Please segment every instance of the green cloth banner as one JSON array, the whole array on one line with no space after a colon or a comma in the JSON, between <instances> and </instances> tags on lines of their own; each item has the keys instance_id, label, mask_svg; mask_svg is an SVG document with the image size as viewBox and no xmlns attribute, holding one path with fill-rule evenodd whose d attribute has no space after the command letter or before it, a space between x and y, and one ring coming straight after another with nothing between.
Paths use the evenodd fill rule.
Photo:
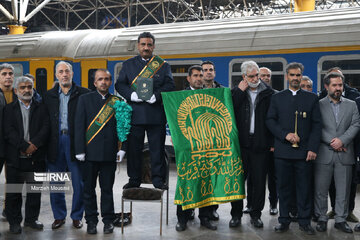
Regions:
<instances>
[{"instance_id":1,"label":"green cloth banner","mask_svg":"<svg viewBox=\"0 0 360 240\"><path fill-rule=\"evenodd\" d=\"M178 177L174 203L182 206L183 210L228 202L245 198L242 161L241 160L238 132L235 121L231 92L229 88L218 88L214 89L193 90L172 92L162 92L164 106L168 122L175 151Z\"/></svg>"}]
</instances>

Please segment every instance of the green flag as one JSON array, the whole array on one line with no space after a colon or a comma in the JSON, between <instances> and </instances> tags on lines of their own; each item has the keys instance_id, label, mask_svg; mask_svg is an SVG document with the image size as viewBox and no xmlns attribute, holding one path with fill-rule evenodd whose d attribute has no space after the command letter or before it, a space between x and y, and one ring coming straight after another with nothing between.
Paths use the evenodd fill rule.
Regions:
<instances>
[{"instance_id":1,"label":"green flag","mask_svg":"<svg viewBox=\"0 0 360 240\"><path fill-rule=\"evenodd\" d=\"M218 88L214 89L193 90L173 92L162 92L164 106L168 122L175 151L178 177L174 203L182 206L183 210L192 208L201 207L237 200L245 198L244 187L243 172L238 135L238 131L236 126L230 89L226 88Z\"/></svg>"}]
</instances>

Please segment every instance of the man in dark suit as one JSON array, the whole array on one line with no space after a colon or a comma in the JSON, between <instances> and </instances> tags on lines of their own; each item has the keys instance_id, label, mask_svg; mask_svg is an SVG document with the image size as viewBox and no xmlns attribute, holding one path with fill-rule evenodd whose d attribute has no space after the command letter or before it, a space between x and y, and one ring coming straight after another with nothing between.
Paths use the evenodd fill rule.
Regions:
<instances>
[{"instance_id":1,"label":"man in dark suit","mask_svg":"<svg viewBox=\"0 0 360 240\"><path fill-rule=\"evenodd\" d=\"M87 225L87 232L92 235L97 233L96 227L98 222L97 199L95 190L98 176L101 190L101 214L104 225L104 234L112 233L114 228L113 222L115 218L113 196L113 187L115 176L117 151L118 145L115 116L106 113L110 102L117 98L109 93L109 88L112 84L111 75L107 69L100 69L95 72L95 77L94 84L97 90L81 96L80 95L75 118L75 149L76 157L81 163L84 185L84 197L85 217ZM98 129L95 127L102 126Z\"/></svg>"},{"instance_id":2,"label":"man in dark suit","mask_svg":"<svg viewBox=\"0 0 360 240\"><path fill-rule=\"evenodd\" d=\"M7 164L6 173L7 184L12 184L35 183L25 177L25 173L30 172L41 172L45 171L46 146L49 132L49 117L45 106L34 100L33 95L33 81L26 77L20 77L15 80L14 87L18 100L6 105L4 112L4 122L5 156ZM11 233L18 234L22 231L20 224L22 220L21 208L22 204L22 192L16 193L6 193L6 205L5 210ZM41 198L41 193L34 193L28 192L25 207L25 221L24 225L39 230L43 229L43 224L38 219L40 210Z\"/></svg>"},{"instance_id":3,"label":"man in dark suit","mask_svg":"<svg viewBox=\"0 0 360 240\"><path fill-rule=\"evenodd\" d=\"M165 137L166 133L165 129L166 119L164 109L162 103L161 92L172 91L175 87L171 72L170 65L164 61L162 65L154 61L153 51L155 47L155 38L150 32L144 32L138 36L138 46L139 55L124 62L117 81L115 85L116 90L128 101L133 110L131 122L131 129L128 138L127 161L127 172L129 177L129 181L123 188L139 187L141 183L142 152L144 143L145 131L147 134L149 145L151 161L152 181L153 185L157 188L166 188L164 183L166 178L165 157ZM153 85L153 94L151 98L145 101L139 98L134 88L137 78L144 73L153 65L156 66L152 76L146 76L152 79Z\"/></svg>"},{"instance_id":4,"label":"man in dark suit","mask_svg":"<svg viewBox=\"0 0 360 240\"><path fill-rule=\"evenodd\" d=\"M286 78L289 83L289 89L285 90L273 95L267 116L266 123L269 129L275 137L274 147L275 163L280 208L279 225L275 227L275 232L283 232L288 230L291 220L289 216L289 206L292 199L291 194L293 190L291 180L295 180L298 215L298 221L300 229L310 235L316 234L310 223L311 213L311 191L312 161L316 158L320 142L321 130L321 118L317 96L313 93L308 92L300 89L300 84L304 66L299 63L290 63L286 68Z\"/></svg>"},{"instance_id":5,"label":"man in dark suit","mask_svg":"<svg viewBox=\"0 0 360 240\"><path fill-rule=\"evenodd\" d=\"M189 86L184 90L195 90L202 89L204 85L203 74L202 67L198 65L194 65L189 68L188 72L187 81L189 82ZM177 213L178 222L176 226L176 231L182 231L186 230L186 225L188 221L194 219L194 209L182 210L182 205L177 205ZM211 230L216 230L217 226L213 224L210 220L213 220L213 206L207 206L205 207L199 208L199 217L201 225Z\"/></svg>"},{"instance_id":6,"label":"man in dark suit","mask_svg":"<svg viewBox=\"0 0 360 240\"><path fill-rule=\"evenodd\" d=\"M250 214L251 218L250 223L257 228L262 228L263 224L261 216L265 201L266 183L266 177L268 170L268 155L273 142L273 138L266 126L264 121L270 104L270 99L274 92L271 87L264 83L258 78L259 72L259 66L253 61L244 61L241 66L243 80L236 87L232 89L232 97L234 105L234 111L238 130L241 149L241 153L244 169L244 175L245 179L250 180L252 184L248 184L248 192L251 196L251 209ZM240 223L243 211L243 200L231 202L232 207L231 212L232 218L228 225L231 227L237 227Z\"/></svg>"},{"instance_id":7,"label":"man in dark suit","mask_svg":"<svg viewBox=\"0 0 360 240\"><path fill-rule=\"evenodd\" d=\"M50 116L51 128L47 156L47 165L49 172L61 172L70 171L72 179L73 193L71 216L74 228L81 228L84 208L82 199L83 185L81 173L78 162L75 157L74 146L74 124L76 108L79 96L90 91L77 85L72 81L73 76L72 65L61 60L56 66L56 76L59 82L51 89L45 93L43 100L47 107ZM64 224L67 213L65 198L64 193L50 193L50 201L55 221L52 224L52 229L56 229L60 227Z\"/></svg>"}]
</instances>

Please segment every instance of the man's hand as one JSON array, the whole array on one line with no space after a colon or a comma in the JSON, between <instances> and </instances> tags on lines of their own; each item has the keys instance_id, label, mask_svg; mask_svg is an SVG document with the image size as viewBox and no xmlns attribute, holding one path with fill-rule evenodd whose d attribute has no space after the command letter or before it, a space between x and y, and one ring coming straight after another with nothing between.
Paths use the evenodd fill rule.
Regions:
<instances>
[{"instance_id":1,"label":"man's hand","mask_svg":"<svg viewBox=\"0 0 360 240\"><path fill-rule=\"evenodd\" d=\"M25 152L25 154L30 155L32 155L37 149L37 147L33 144L30 142L29 143L30 145L28 147Z\"/></svg>"},{"instance_id":2,"label":"man's hand","mask_svg":"<svg viewBox=\"0 0 360 240\"><path fill-rule=\"evenodd\" d=\"M245 80L244 80L240 81L240 83L238 84L238 88L243 91L245 91L248 87L248 82Z\"/></svg>"},{"instance_id":3,"label":"man's hand","mask_svg":"<svg viewBox=\"0 0 360 240\"><path fill-rule=\"evenodd\" d=\"M317 156L317 154L311 151L308 151L306 161L308 161L315 160Z\"/></svg>"},{"instance_id":4,"label":"man's hand","mask_svg":"<svg viewBox=\"0 0 360 240\"><path fill-rule=\"evenodd\" d=\"M341 147L342 149L343 145L342 141L338 138L333 138L330 142L330 146L335 150L338 151Z\"/></svg>"},{"instance_id":5,"label":"man's hand","mask_svg":"<svg viewBox=\"0 0 360 240\"><path fill-rule=\"evenodd\" d=\"M138 98L138 96L136 92L132 92L131 97L131 101L136 102L143 102L143 100Z\"/></svg>"},{"instance_id":6,"label":"man's hand","mask_svg":"<svg viewBox=\"0 0 360 240\"><path fill-rule=\"evenodd\" d=\"M82 161L82 162L85 161L85 153L80 153L82 154L78 154L75 156L77 160Z\"/></svg>"},{"instance_id":7,"label":"man's hand","mask_svg":"<svg viewBox=\"0 0 360 240\"><path fill-rule=\"evenodd\" d=\"M150 99L145 102L147 102L151 104L152 104L156 102L156 98L154 94L153 94Z\"/></svg>"},{"instance_id":8,"label":"man's hand","mask_svg":"<svg viewBox=\"0 0 360 240\"><path fill-rule=\"evenodd\" d=\"M286 140L293 144L296 143L300 142L300 139L298 135L294 133L288 133L286 136Z\"/></svg>"}]
</instances>

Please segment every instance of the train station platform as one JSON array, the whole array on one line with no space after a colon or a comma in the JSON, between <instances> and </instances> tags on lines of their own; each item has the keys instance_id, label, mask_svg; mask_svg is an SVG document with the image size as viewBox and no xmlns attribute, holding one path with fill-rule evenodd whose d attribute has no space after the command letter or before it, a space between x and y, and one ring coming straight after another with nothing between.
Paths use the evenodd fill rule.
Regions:
<instances>
[{"instance_id":1,"label":"train station platform","mask_svg":"<svg viewBox=\"0 0 360 240\"><path fill-rule=\"evenodd\" d=\"M161 237L159 234L159 223L160 203L149 203L137 202L133 203L133 220L131 224L125 227L123 235L120 228L116 227L113 234L103 234L103 225L100 219L97 229L98 233L95 235L90 235L86 233L86 224L80 229L75 229L72 225L72 221L68 214L65 225L56 230L51 230L51 225L54 219L52 213L50 203L49 194L42 194L42 201L41 212L39 220L44 224L44 231L38 231L25 227L20 235L16 235L9 233L9 225L4 219L0 217L0 230L1 234L0 239L22 239L43 240L47 239L56 240L85 239L89 240L96 239L110 239L153 240L161 239L182 240L233 240L237 239L256 240L274 240L290 239L294 240L315 239L319 240L346 239L360 239L360 233L348 234L341 232L334 228L334 220L329 220L327 232L322 233L316 232L316 236L309 236L299 230L297 223L291 223L289 232L283 233L275 233L273 229L277 222L277 216L271 216L269 213L269 203L266 199L265 208L263 211L262 218L265 227L261 229L255 229L250 223L250 216L246 213L242 219L242 224L238 228L230 229L228 225L231 218L230 213L230 204L223 204L219 206L218 212L220 216L220 220L216 224L218 228L215 232L200 226L200 222L197 217L192 221L187 224L188 228L183 232L176 232L175 227L177 222L176 213L176 207L173 203L176 183L176 173L175 164L171 162L170 169L170 187L169 218L169 224L166 226L165 215L165 208L164 206L163 225L163 233ZM115 212L121 212L121 200L122 186L127 182L126 163L121 163L120 168L120 173L116 173L116 178L114 188L114 194ZM360 217L360 195L358 191L357 195L355 215ZM66 195L68 209L71 209L71 195ZM4 183L4 176L2 172L0 176L0 183ZM99 188L97 188L98 202L100 197ZM129 206L126 202L126 212L129 212ZM315 229L316 223L312 222L312 225ZM353 228L355 223L349 223ZM198 210L196 210L196 215L198 214Z\"/></svg>"}]
</instances>

